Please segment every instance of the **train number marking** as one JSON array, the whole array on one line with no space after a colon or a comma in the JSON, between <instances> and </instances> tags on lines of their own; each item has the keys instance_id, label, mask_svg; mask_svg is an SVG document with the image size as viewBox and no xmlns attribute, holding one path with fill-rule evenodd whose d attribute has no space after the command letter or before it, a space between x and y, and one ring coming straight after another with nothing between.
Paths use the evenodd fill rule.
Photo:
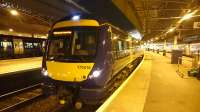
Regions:
<instances>
[{"instance_id":1,"label":"train number marking","mask_svg":"<svg viewBox=\"0 0 200 112\"><path fill-rule=\"evenodd\" d=\"M80 69L91 69L91 67L90 66L86 66L78 65L77 68Z\"/></svg>"}]
</instances>

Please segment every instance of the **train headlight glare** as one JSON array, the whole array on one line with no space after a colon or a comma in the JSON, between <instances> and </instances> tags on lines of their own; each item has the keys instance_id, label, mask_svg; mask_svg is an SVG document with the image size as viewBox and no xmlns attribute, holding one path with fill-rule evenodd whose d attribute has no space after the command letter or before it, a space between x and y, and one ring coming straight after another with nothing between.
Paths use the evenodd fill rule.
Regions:
<instances>
[{"instance_id":1,"label":"train headlight glare","mask_svg":"<svg viewBox=\"0 0 200 112\"><path fill-rule=\"evenodd\" d=\"M48 76L48 71L46 69L42 69L42 73L44 76Z\"/></svg>"},{"instance_id":2,"label":"train headlight glare","mask_svg":"<svg viewBox=\"0 0 200 112\"><path fill-rule=\"evenodd\" d=\"M101 70L95 70L90 77L91 78L96 78L100 76L101 72Z\"/></svg>"}]
</instances>

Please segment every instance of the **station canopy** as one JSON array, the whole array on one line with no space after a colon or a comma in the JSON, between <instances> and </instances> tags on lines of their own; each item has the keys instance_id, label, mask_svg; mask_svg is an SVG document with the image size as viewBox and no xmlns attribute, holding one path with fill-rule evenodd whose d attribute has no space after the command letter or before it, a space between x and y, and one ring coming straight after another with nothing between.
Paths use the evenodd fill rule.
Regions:
<instances>
[{"instance_id":1,"label":"station canopy","mask_svg":"<svg viewBox=\"0 0 200 112\"><path fill-rule=\"evenodd\" d=\"M131 32L137 30L140 32L143 37L142 41L161 41L167 38L171 38L177 35L182 35L179 37L183 38L200 34L199 28L200 20L199 22L200 14L199 7L200 5L199 0L0 0L0 6L1 10L0 11L1 16L0 21L1 30L7 30L12 29L17 32L22 32L34 34L47 34L50 27L54 22L66 16L76 14L91 14L100 16L106 19L111 23L116 26L128 32ZM19 15L15 16L11 15L9 11L13 9L18 10ZM193 16L181 21L181 20L186 15L191 13L195 13L189 16Z\"/></svg>"}]
</instances>

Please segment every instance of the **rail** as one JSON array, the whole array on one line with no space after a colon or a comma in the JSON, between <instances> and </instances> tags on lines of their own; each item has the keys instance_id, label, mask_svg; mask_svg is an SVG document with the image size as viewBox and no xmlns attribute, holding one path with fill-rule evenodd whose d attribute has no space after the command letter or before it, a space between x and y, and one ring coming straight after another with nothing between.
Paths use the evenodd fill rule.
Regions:
<instances>
[{"instance_id":1,"label":"rail","mask_svg":"<svg viewBox=\"0 0 200 112\"><path fill-rule=\"evenodd\" d=\"M19 90L8 93L0 96L0 112L5 112L10 111L18 107L23 105L24 103L24 105L34 100L35 99L36 99L43 95L41 90L41 86L42 84L40 83L38 84L36 84Z\"/></svg>"}]
</instances>

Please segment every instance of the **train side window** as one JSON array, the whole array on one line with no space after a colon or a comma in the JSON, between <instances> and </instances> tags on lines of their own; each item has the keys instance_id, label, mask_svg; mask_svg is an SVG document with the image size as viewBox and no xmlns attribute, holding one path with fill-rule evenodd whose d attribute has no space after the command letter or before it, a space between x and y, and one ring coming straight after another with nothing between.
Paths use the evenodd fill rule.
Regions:
<instances>
[{"instance_id":1,"label":"train side window","mask_svg":"<svg viewBox=\"0 0 200 112\"><path fill-rule=\"evenodd\" d=\"M34 48L35 48L39 49L40 47L40 43L35 43L37 42L33 43Z\"/></svg>"},{"instance_id":2,"label":"train side window","mask_svg":"<svg viewBox=\"0 0 200 112\"><path fill-rule=\"evenodd\" d=\"M0 48L3 48L3 42L0 41Z\"/></svg>"},{"instance_id":3,"label":"train side window","mask_svg":"<svg viewBox=\"0 0 200 112\"><path fill-rule=\"evenodd\" d=\"M117 44L118 48L118 52L119 51L123 50L123 42L119 40L118 41L118 46Z\"/></svg>"},{"instance_id":4,"label":"train side window","mask_svg":"<svg viewBox=\"0 0 200 112\"><path fill-rule=\"evenodd\" d=\"M3 44L3 48L7 48L6 49L8 48L11 49L12 47L12 42L7 41L3 41L2 46Z\"/></svg>"},{"instance_id":5,"label":"train side window","mask_svg":"<svg viewBox=\"0 0 200 112\"><path fill-rule=\"evenodd\" d=\"M33 43L31 43L27 42L26 44L25 42L25 48L30 49L34 48L33 47Z\"/></svg>"},{"instance_id":6,"label":"train side window","mask_svg":"<svg viewBox=\"0 0 200 112\"><path fill-rule=\"evenodd\" d=\"M118 38L117 34L114 34L113 32L112 37L112 53L114 57L115 61L116 60L118 59L118 48L119 50L118 45L118 40L117 36Z\"/></svg>"}]
</instances>

